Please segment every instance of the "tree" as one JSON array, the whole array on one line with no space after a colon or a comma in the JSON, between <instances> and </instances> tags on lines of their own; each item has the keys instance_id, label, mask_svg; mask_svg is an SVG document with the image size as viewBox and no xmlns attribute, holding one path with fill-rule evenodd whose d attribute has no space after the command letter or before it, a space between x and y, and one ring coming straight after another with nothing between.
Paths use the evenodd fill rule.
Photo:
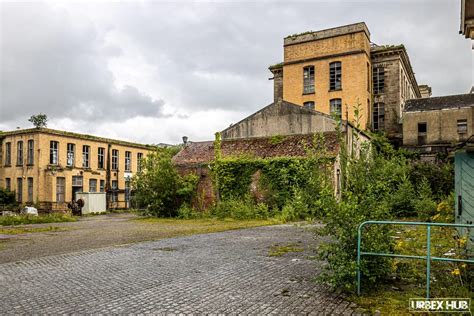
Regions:
<instances>
[{"instance_id":1,"label":"tree","mask_svg":"<svg viewBox=\"0 0 474 316\"><path fill-rule=\"evenodd\" d=\"M47 115L42 113L40 113L36 115L32 115L28 121L32 123L37 128L47 127Z\"/></svg>"},{"instance_id":2,"label":"tree","mask_svg":"<svg viewBox=\"0 0 474 316\"><path fill-rule=\"evenodd\" d=\"M173 149L159 148L156 152L149 154L142 163L143 169L134 176L133 180L134 200L141 206L145 207L144 214L149 215L163 217L177 216L177 210L181 207L183 203L189 203L195 191L198 177L194 174L180 175L175 168L171 160L175 150Z\"/></svg>"}]
</instances>

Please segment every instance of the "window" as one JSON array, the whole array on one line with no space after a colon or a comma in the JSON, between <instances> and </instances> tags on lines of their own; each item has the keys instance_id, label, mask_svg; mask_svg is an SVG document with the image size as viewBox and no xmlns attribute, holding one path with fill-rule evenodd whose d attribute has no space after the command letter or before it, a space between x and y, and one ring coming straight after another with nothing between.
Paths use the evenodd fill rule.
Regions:
<instances>
[{"instance_id":1,"label":"window","mask_svg":"<svg viewBox=\"0 0 474 316\"><path fill-rule=\"evenodd\" d=\"M9 191L11 191L11 180L10 178L6 178L5 181L5 188Z\"/></svg>"},{"instance_id":2,"label":"window","mask_svg":"<svg viewBox=\"0 0 474 316\"><path fill-rule=\"evenodd\" d=\"M17 165L23 165L23 141L18 141L17 144Z\"/></svg>"},{"instance_id":3,"label":"window","mask_svg":"<svg viewBox=\"0 0 474 316\"><path fill-rule=\"evenodd\" d=\"M330 113L339 117L339 118L341 117L342 109L342 103L341 99L331 99L330 102Z\"/></svg>"},{"instance_id":4,"label":"window","mask_svg":"<svg viewBox=\"0 0 474 316\"><path fill-rule=\"evenodd\" d=\"M142 167L143 153L138 153L137 156L137 170L138 172L142 171Z\"/></svg>"},{"instance_id":5,"label":"window","mask_svg":"<svg viewBox=\"0 0 474 316\"><path fill-rule=\"evenodd\" d=\"M125 181L125 201L128 202L130 201L130 181Z\"/></svg>"},{"instance_id":6,"label":"window","mask_svg":"<svg viewBox=\"0 0 474 316\"><path fill-rule=\"evenodd\" d=\"M65 202L65 178L63 177L57 177L56 180L56 202ZM74 177L73 178L74 180Z\"/></svg>"},{"instance_id":7,"label":"window","mask_svg":"<svg viewBox=\"0 0 474 316\"><path fill-rule=\"evenodd\" d=\"M9 166L10 164L11 166L11 142L7 142L5 145L5 165Z\"/></svg>"},{"instance_id":8,"label":"window","mask_svg":"<svg viewBox=\"0 0 474 316\"><path fill-rule=\"evenodd\" d=\"M373 68L373 78L374 90L374 94L380 94L384 93L384 67L380 66L377 66Z\"/></svg>"},{"instance_id":9,"label":"window","mask_svg":"<svg viewBox=\"0 0 474 316\"><path fill-rule=\"evenodd\" d=\"M82 187L83 185L83 177L81 176L72 176L72 186L78 187Z\"/></svg>"},{"instance_id":10,"label":"window","mask_svg":"<svg viewBox=\"0 0 474 316\"><path fill-rule=\"evenodd\" d=\"M112 180L111 184L112 190L111 198L111 202L117 202L118 200L118 193L115 191L118 190L118 181L116 180Z\"/></svg>"},{"instance_id":11,"label":"window","mask_svg":"<svg viewBox=\"0 0 474 316\"><path fill-rule=\"evenodd\" d=\"M118 164L119 154L118 150L114 149L112 151L112 164L111 169L114 170L118 170Z\"/></svg>"},{"instance_id":12,"label":"window","mask_svg":"<svg viewBox=\"0 0 474 316\"><path fill-rule=\"evenodd\" d=\"M367 63L367 91L369 92L371 91L370 86L370 66L368 62Z\"/></svg>"},{"instance_id":13,"label":"window","mask_svg":"<svg viewBox=\"0 0 474 316\"><path fill-rule=\"evenodd\" d=\"M29 203L33 203L33 179L32 177L28 177L27 180L28 197L28 201Z\"/></svg>"},{"instance_id":14,"label":"window","mask_svg":"<svg viewBox=\"0 0 474 316\"><path fill-rule=\"evenodd\" d=\"M315 89L314 88L314 79L315 75L314 66L308 66L303 68L303 94L309 94L314 93Z\"/></svg>"},{"instance_id":15,"label":"window","mask_svg":"<svg viewBox=\"0 0 474 316\"><path fill-rule=\"evenodd\" d=\"M131 171L131 152L127 151L125 153L125 171Z\"/></svg>"},{"instance_id":16,"label":"window","mask_svg":"<svg viewBox=\"0 0 474 316\"><path fill-rule=\"evenodd\" d=\"M97 180L95 179L89 179L89 192L97 192Z\"/></svg>"},{"instance_id":17,"label":"window","mask_svg":"<svg viewBox=\"0 0 474 316\"><path fill-rule=\"evenodd\" d=\"M457 132L460 134L464 134L468 132L467 119L460 119L462 120L457 120Z\"/></svg>"},{"instance_id":18,"label":"window","mask_svg":"<svg viewBox=\"0 0 474 316\"><path fill-rule=\"evenodd\" d=\"M67 166L71 167L74 166L75 162L75 144L69 143L67 145Z\"/></svg>"},{"instance_id":19,"label":"window","mask_svg":"<svg viewBox=\"0 0 474 316\"><path fill-rule=\"evenodd\" d=\"M23 183L22 178L17 178L17 201L21 203L23 200L22 194L23 192Z\"/></svg>"},{"instance_id":20,"label":"window","mask_svg":"<svg viewBox=\"0 0 474 316\"><path fill-rule=\"evenodd\" d=\"M50 164L57 165L58 163L58 144L60 144L56 141L51 141L50 144Z\"/></svg>"},{"instance_id":21,"label":"window","mask_svg":"<svg viewBox=\"0 0 474 316\"><path fill-rule=\"evenodd\" d=\"M98 147L98 169L104 169L105 153L105 148Z\"/></svg>"},{"instance_id":22,"label":"window","mask_svg":"<svg viewBox=\"0 0 474 316\"><path fill-rule=\"evenodd\" d=\"M311 110L315 110L315 103L312 101L307 101L309 102L304 102L303 104L304 108L311 109Z\"/></svg>"},{"instance_id":23,"label":"window","mask_svg":"<svg viewBox=\"0 0 474 316\"><path fill-rule=\"evenodd\" d=\"M334 63L330 63L330 79L329 83L330 89L328 90L338 90L342 89L342 69L341 62L332 62Z\"/></svg>"},{"instance_id":24,"label":"window","mask_svg":"<svg viewBox=\"0 0 474 316\"><path fill-rule=\"evenodd\" d=\"M418 124L418 144L421 145L425 144L426 143L427 133L427 123L425 122L421 122L419 123Z\"/></svg>"},{"instance_id":25,"label":"window","mask_svg":"<svg viewBox=\"0 0 474 316\"><path fill-rule=\"evenodd\" d=\"M90 155L90 146L84 145L83 148L83 168L90 168L90 159L89 161Z\"/></svg>"},{"instance_id":26,"label":"window","mask_svg":"<svg viewBox=\"0 0 474 316\"><path fill-rule=\"evenodd\" d=\"M33 165L34 163L34 140L28 140L27 147L27 164L29 165Z\"/></svg>"},{"instance_id":27,"label":"window","mask_svg":"<svg viewBox=\"0 0 474 316\"><path fill-rule=\"evenodd\" d=\"M385 114L384 109L384 103L379 102L375 102L377 103L374 103L373 114L373 130L377 131L382 130L384 130L385 126L384 125Z\"/></svg>"},{"instance_id":28,"label":"window","mask_svg":"<svg viewBox=\"0 0 474 316\"><path fill-rule=\"evenodd\" d=\"M105 180L100 180L100 186L99 188L100 192L105 192Z\"/></svg>"}]
</instances>

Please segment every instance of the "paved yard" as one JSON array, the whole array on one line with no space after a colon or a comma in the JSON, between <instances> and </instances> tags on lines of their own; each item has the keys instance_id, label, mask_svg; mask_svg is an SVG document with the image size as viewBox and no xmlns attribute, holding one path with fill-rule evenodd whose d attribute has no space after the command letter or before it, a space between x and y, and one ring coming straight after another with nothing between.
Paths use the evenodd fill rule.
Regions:
<instances>
[{"instance_id":1,"label":"paved yard","mask_svg":"<svg viewBox=\"0 0 474 316\"><path fill-rule=\"evenodd\" d=\"M0 264L0 314L37 313L175 313L308 314L351 314L351 309L342 296L317 283L312 280L319 273L317 261L308 259L317 243L312 234L303 228L292 225L280 225L167 239L45 257L23 261ZM291 245L303 248L304 252L291 252L274 258L268 255L271 245Z\"/></svg>"}]
</instances>

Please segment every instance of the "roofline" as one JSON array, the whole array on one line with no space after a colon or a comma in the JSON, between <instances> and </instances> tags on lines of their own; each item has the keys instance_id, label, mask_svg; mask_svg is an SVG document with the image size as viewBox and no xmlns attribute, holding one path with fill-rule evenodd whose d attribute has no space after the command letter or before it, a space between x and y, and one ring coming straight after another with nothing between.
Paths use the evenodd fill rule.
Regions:
<instances>
[{"instance_id":1,"label":"roofline","mask_svg":"<svg viewBox=\"0 0 474 316\"><path fill-rule=\"evenodd\" d=\"M120 140L101 137L87 134L83 134L65 131L46 128L41 127L39 128L33 128L16 130L10 131L0 132L0 139L10 136L38 133L61 136L80 139L91 140L93 141L110 143L120 145L145 149L152 150L158 146L137 143L126 141Z\"/></svg>"},{"instance_id":2,"label":"roofline","mask_svg":"<svg viewBox=\"0 0 474 316\"><path fill-rule=\"evenodd\" d=\"M406 105L412 101L415 102L419 102L425 100L431 100L441 98L467 96L472 95L469 93L467 94L461 94L442 96L437 96L433 97L421 98L407 100L405 104L405 108L404 112L417 112L432 111L449 110L456 109L455 107L437 109L421 110L415 110L409 111L411 110L406 110ZM465 108L470 108L474 106L474 103L473 105L465 106L460 106L456 108L458 109Z\"/></svg>"}]
</instances>

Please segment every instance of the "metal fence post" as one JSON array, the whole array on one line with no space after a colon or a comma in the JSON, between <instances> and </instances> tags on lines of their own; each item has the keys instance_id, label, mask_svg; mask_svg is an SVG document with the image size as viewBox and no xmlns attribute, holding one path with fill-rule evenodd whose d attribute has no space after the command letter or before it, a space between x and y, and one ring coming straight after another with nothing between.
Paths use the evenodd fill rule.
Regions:
<instances>
[{"instance_id":1,"label":"metal fence post","mask_svg":"<svg viewBox=\"0 0 474 316\"><path fill-rule=\"evenodd\" d=\"M360 270L361 252L360 254L361 244L361 229L363 225L363 223L359 225L358 230L357 250L357 294L360 295L360 278L361 280Z\"/></svg>"},{"instance_id":2,"label":"metal fence post","mask_svg":"<svg viewBox=\"0 0 474 316\"><path fill-rule=\"evenodd\" d=\"M431 245L430 241L431 235L431 225L428 224L427 227L427 254L426 258L427 262L427 266L426 277L427 277L426 284L427 289L426 296L428 300L430 297L430 279L431 259Z\"/></svg>"}]
</instances>

